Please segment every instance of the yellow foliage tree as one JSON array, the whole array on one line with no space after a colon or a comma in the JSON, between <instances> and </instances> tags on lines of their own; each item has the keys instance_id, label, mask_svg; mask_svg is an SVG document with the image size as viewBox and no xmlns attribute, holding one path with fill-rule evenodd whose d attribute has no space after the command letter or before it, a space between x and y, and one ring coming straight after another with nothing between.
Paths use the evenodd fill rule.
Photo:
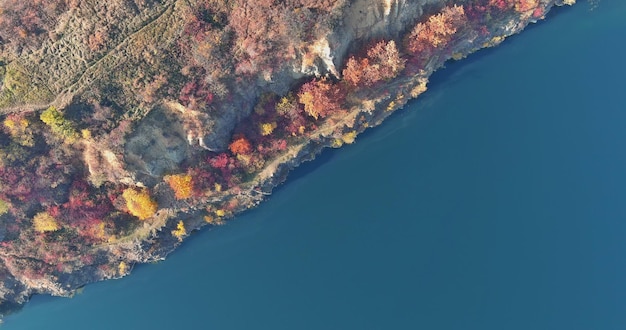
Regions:
<instances>
[{"instance_id":1,"label":"yellow foliage tree","mask_svg":"<svg viewBox=\"0 0 626 330\"><path fill-rule=\"evenodd\" d=\"M8 212L9 210L9 204L6 202L2 200L0 200L0 215L2 215Z\"/></svg>"},{"instance_id":2,"label":"yellow foliage tree","mask_svg":"<svg viewBox=\"0 0 626 330\"><path fill-rule=\"evenodd\" d=\"M26 147L30 147L34 146L34 137L32 129L29 128L30 123L25 118L21 118L7 117L4 121L4 125L7 129L13 140L14 140L21 145Z\"/></svg>"},{"instance_id":3,"label":"yellow foliage tree","mask_svg":"<svg viewBox=\"0 0 626 330\"><path fill-rule=\"evenodd\" d=\"M121 261L118 266L118 271L119 275L124 275L126 274L128 270L128 267L126 263L127 262Z\"/></svg>"},{"instance_id":4,"label":"yellow foliage tree","mask_svg":"<svg viewBox=\"0 0 626 330\"><path fill-rule=\"evenodd\" d=\"M40 120L50 127L53 133L68 142L73 142L79 137L78 133L71 122L64 117L62 113L53 106L42 112L40 116Z\"/></svg>"},{"instance_id":5,"label":"yellow foliage tree","mask_svg":"<svg viewBox=\"0 0 626 330\"><path fill-rule=\"evenodd\" d=\"M179 200L183 199L187 199L193 195L193 185L192 176L188 174L177 174L175 175L169 175L164 177L164 180L168 183L170 187L175 193L175 198Z\"/></svg>"},{"instance_id":6,"label":"yellow foliage tree","mask_svg":"<svg viewBox=\"0 0 626 330\"><path fill-rule=\"evenodd\" d=\"M282 97L276 105L275 109L278 114L286 116L289 115L296 114L298 111L298 107L297 102L294 97L291 93L286 96Z\"/></svg>"},{"instance_id":7,"label":"yellow foliage tree","mask_svg":"<svg viewBox=\"0 0 626 330\"><path fill-rule=\"evenodd\" d=\"M343 146L343 142L342 139L336 138L332 141L331 146L333 148L339 148Z\"/></svg>"},{"instance_id":8,"label":"yellow foliage tree","mask_svg":"<svg viewBox=\"0 0 626 330\"><path fill-rule=\"evenodd\" d=\"M136 190L133 188L128 188L124 190L122 195L126 201L126 205L130 213L135 216L141 220L147 219L151 217L156 213L158 206L156 202L150 197L149 193L145 190Z\"/></svg>"},{"instance_id":9,"label":"yellow foliage tree","mask_svg":"<svg viewBox=\"0 0 626 330\"><path fill-rule=\"evenodd\" d=\"M354 143L357 133L356 131L352 131L347 133L346 133L342 136L341 140L345 143L350 144Z\"/></svg>"},{"instance_id":10,"label":"yellow foliage tree","mask_svg":"<svg viewBox=\"0 0 626 330\"><path fill-rule=\"evenodd\" d=\"M222 217L215 217L208 215L204 217L204 219L208 224L215 225L222 225L225 223Z\"/></svg>"},{"instance_id":11,"label":"yellow foliage tree","mask_svg":"<svg viewBox=\"0 0 626 330\"><path fill-rule=\"evenodd\" d=\"M59 223L50 215L46 212L40 212L34 216L33 221L34 230L40 233L51 232L61 229Z\"/></svg>"},{"instance_id":12,"label":"yellow foliage tree","mask_svg":"<svg viewBox=\"0 0 626 330\"><path fill-rule=\"evenodd\" d=\"M259 125L261 135L266 136L271 135L274 130L277 126L277 123L275 122L272 122L268 123L263 123Z\"/></svg>"},{"instance_id":13,"label":"yellow foliage tree","mask_svg":"<svg viewBox=\"0 0 626 330\"><path fill-rule=\"evenodd\" d=\"M176 229L171 231L172 235L176 237L179 241L182 241L182 238L187 234L186 229L182 220L178 222L177 227Z\"/></svg>"}]
</instances>

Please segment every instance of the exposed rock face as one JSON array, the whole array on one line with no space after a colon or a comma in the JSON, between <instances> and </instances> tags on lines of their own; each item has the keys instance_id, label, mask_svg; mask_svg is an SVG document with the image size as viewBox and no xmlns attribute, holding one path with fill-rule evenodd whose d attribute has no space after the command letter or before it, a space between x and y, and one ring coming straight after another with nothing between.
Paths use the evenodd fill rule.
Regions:
<instances>
[{"instance_id":1,"label":"exposed rock face","mask_svg":"<svg viewBox=\"0 0 626 330\"><path fill-rule=\"evenodd\" d=\"M186 138L182 122L178 120L170 114L160 109L155 109L149 115L144 118L133 132L128 138L125 147L125 157L126 163L130 171L136 174L137 179L142 182L149 182L162 177L168 172L172 172L179 168L181 163L189 157L189 145Z\"/></svg>"},{"instance_id":2,"label":"exposed rock face","mask_svg":"<svg viewBox=\"0 0 626 330\"><path fill-rule=\"evenodd\" d=\"M414 24L424 12L425 8L432 7L437 8L443 6L445 2L438 0L420 0L416 1L398 0L383 0L376 3L366 0L358 0L352 2L346 10L342 27L334 31L330 38L335 46L332 52L337 59L337 63L342 63L349 46L355 41L379 38L395 38Z\"/></svg>"},{"instance_id":3,"label":"exposed rock face","mask_svg":"<svg viewBox=\"0 0 626 330\"><path fill-rule=\"evenodd\" d=\"M376 125L411 98L424 92L428 76L450 58L459 59L481 48L496 45L505 37L522 30L528 23L541 18L557 1L551 0L352 0L229 1L201 0L59 1L53 5L38 2L32 8L14 0L0 4L0 111L3 123L0 132L0 312L5 313L20 307L33 294L44 293L66 296L87 283L127 275L134 264L162 259L180 243L186 234L205 225L218 225L227 217L258 204L295 167L324 148L353 142L357 133ZM348 54L356 65L378 66L367 72L382 73L385 60L396 55L394 67L403 72L375 81L369 76L361 86L341 81ZM422 29L430 53L402 50L404 37L419 22L431 25ZM331 103L342 99L339 111L328 114L308 103L325 96ZM468 8L454 7L467 28L439 15L443 7L466 4ZM56 222L50 230L36 230L32 225L33 217L42 214ZM394 40L393 45L373 55L361 48L381 40ZM158 205L145 220L138 220L132 210L145 210ZM19 21L16 11L28 11L29 21ZM312 77L327 77L298 87Z\"/></svg>"}]
</instances>

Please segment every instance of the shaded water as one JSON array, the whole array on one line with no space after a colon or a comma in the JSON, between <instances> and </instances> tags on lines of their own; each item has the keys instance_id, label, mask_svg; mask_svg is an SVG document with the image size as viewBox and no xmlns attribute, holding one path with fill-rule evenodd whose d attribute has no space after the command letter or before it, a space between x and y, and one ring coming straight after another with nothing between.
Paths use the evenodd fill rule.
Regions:
<instances>
[{"instance_id":1,"label":"shaded water","mask_svg":"<svg viewBox=\"0 0 626 330\"><path fill-rule=\"evenodd\" d=\"M16 329L368 329L626 329L626 108L626 42L626 1L603 0L592 13L586 3L561 9L546 22L537 25L493 50L485 51L435 74L429 92L383 124L360 137L357 144L325 153L322 165L306 164L261 207L220 228L196 234L163 263L137 267L129 278L87 286L84 293L72 299L36 297L21 313L8 317L3 328Z\"/></svg>"}]
</instances>

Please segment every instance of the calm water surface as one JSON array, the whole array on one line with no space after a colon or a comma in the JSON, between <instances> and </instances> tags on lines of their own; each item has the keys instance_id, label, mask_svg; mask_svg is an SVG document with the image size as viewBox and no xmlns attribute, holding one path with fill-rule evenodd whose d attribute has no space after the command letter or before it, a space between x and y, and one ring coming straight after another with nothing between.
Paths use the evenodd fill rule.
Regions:
<instances>
[{"instance_id":1,"label":"calm water surface","mask_svg":"<svg viewBox=\"0 0 626 330\"><path fill-rule=\"evenodd\" d=\"M37 297L20 313L7 318L4 329L256 329L479 329L484 330L523 329L626 329L626 0L603 0L593 12L587 3L560 9L547 21L508 41L494 51L484 51L435 75L426 95L359 139L357 144L323 154L320 159L297 170L267 203L221 228L197 233L164 263L137 267L130 278L87 286L84 293L72 299Z\"/></svg>"}]
</instances>

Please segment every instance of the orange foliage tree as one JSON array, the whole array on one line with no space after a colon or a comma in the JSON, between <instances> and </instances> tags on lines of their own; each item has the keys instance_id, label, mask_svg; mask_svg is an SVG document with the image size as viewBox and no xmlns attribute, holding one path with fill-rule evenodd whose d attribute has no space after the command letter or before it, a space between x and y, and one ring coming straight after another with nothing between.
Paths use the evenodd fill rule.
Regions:
<instances>
[{"instance_id":1,"label":"orange foliage tree","mask_svg":"<svg viewBox=\"0 0 626 330\"><path fill-rule=\"evenodd\" d=\"M175 198L179 200L188 198L192 196L193 192L193 185L192 176L188 174L178 174L174 175L169 175L164 177L164 179L168 184L175 194Z\"/></svg>"},{"instance_id":2,"label":"orange foliage tree","mask_svg":"<svg viewBox=\"0 0 626 330\"><path fill-rule=\"evenodd\" d=\"M350 57L343 72L344 80L353 86L371 86L377 82L394 78L404 69L406 60L401 58L395 43L392 39L391 41L380 41L367 50L367 55L365 58L357 59L354 57Z\"/></svg>"},{"instance_id":3,"label":"orange foliage tree","mask_svg":"<svg viewBox=\"0 0 626 330\"><path fill-rule=\"evenodd\" d=\"M364 84L364 71L369 65L369 60L366 58L361 59L357 59L352 55L348 60L344 69L342 73L344 81L353 86L358 86Z\"/></svg>"},{"instance_id":4,"label":"orange foliage tree","mask_svg":"<svg viewBox=\"0 0 626 330\"><path fill-rule=\"evenodd\" d=\"M440 13L429 17L427 21L422 23L418 23L412 31L408 35L405 40L407 50L413 53L427 53L433 49L445 47L450 41L458 30L461 27L467 22L467 18L463 6L446 6Z\"/></svg>"},{"instance_id":5,"label":"orange foliage tree","mask_svg":"<svg viewBox=\"0 0 626 330\"><path fill-rule=\"evenodd\" d=\"M233 141L229 146L229 150L234 154L241 155L243 155L251 153L252 149L250 142L242 135L238 135L240 136L235 137Z\"/></svg>"},{"instance_id":6,"label":"orange foliage tree","mask_svg":"<svg viewBox=\"0 0 626 330\"><path fill-rule=\"evenodd\" d=\"M335 113L341 110L341 103L343 96L338 86L332 84L324 78L320 80L316 79L306 83L301 87L298 96L298 101L304 105L304 109L307 114L316 119L325 117L332 113Z\"/></svg>"}]
</instances>

